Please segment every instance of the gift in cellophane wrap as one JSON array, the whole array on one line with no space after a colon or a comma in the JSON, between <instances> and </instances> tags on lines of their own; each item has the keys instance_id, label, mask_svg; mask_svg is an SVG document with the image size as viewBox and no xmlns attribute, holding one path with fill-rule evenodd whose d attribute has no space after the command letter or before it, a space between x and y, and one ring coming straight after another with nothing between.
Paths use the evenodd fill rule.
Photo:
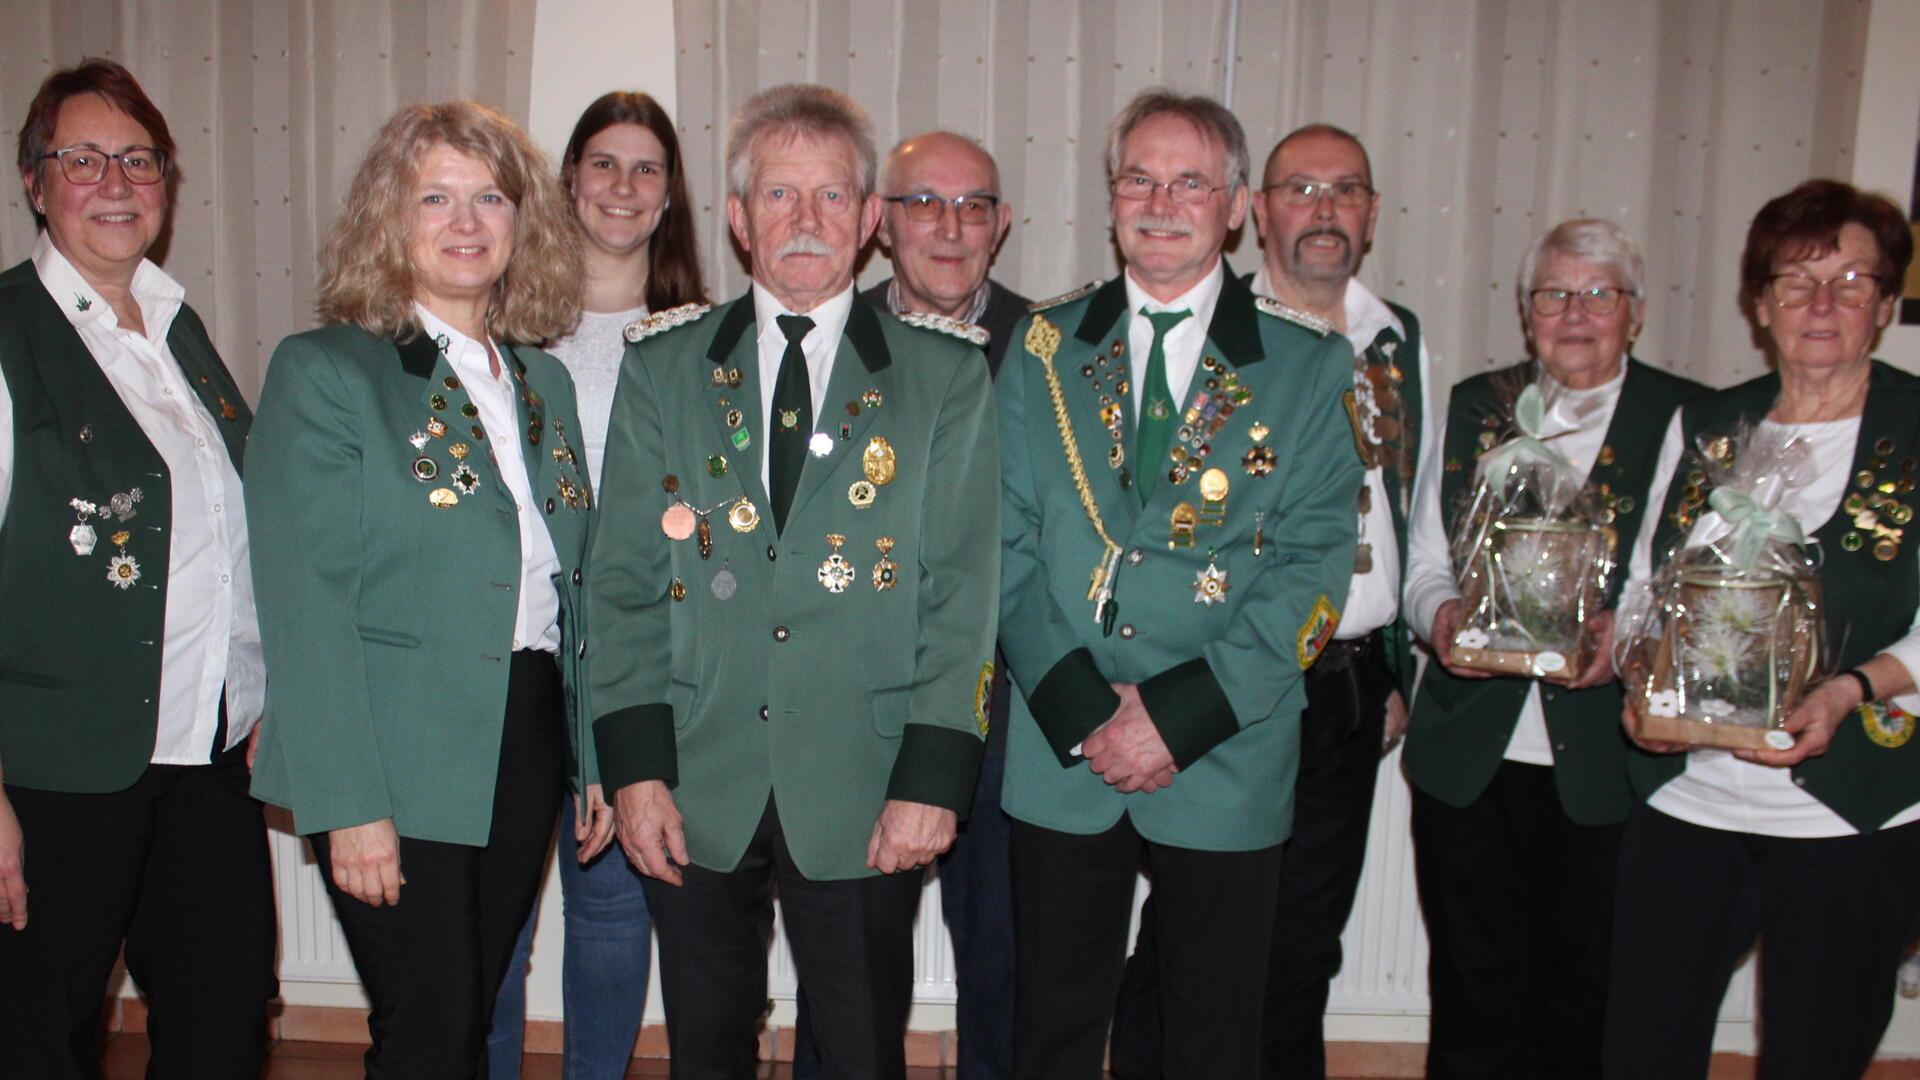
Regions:
<instances>
[{"instance_id":1,"label":"gift in cellophane wrap","mask_svg":"<svg viewBox=\"0 0 1920 1080\"><path fill-rule=\"evenodd\" d=\"M1640 716L1640 737L1652 741L1733 749L1789 749L1794 743L1783 723L1819 670L1823 656L1820 582L1800 521L1778 507L1783 493L1812 479L1807 445L1775 429L1751 428L1701 442L1699 460L1684 479L1697 486L1712 483L1708 504L1717 516L1681 543L1643 591L1623 600L1616 629L1616 663Z\"/></svg>"},{"instance_id":2,"label":"gift in cellophane wrap","mask_svg":"<svg viewBox=\"0 0 1920 1080\"><path fill-rule=\"evenodd\" d=\"M1450 647L1454 665L1496 673L1570 681L1592 660L1596 647L1586 621L1600 611L1607 580L1615 564L1616 535L1583 475L1549 445L1548 420L1555 410L1536 383L1523 389L1513 404L1512 437L1481 456L1474 487L1453 531L1452 559L1465 610Z\"/></svg>"}]
</instances>

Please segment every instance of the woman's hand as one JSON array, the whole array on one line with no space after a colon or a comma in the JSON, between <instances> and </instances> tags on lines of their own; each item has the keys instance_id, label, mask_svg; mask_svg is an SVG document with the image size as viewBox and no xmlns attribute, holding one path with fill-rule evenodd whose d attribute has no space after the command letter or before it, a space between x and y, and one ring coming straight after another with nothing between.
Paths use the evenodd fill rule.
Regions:
<instances>
[{"instance_id":1,"label":"woman's hand","mask_svg":"<svg viewBox=\"0 0 1920 1080\"><path fill-rule=\"evenodd\" d=\"M607 847L612 838L616 824L614 810L605 800L603 786L596 783L587 786L584 803L580 796L575 796L575 815L574 834L578 846L577 861L583 865L591 861Z\"/></svg>"},{"instance_id":2,"label":"woman's hand","mask_svg":"<svg viewBox=\"0 0 1920 1080\"><path fill-rule=\"evenodd\" d=\"M392 818L356 826L331 830L328 834L332 880L339 889L358 900L374 907L397 904L405 880L400 867L397 833Z\"/></svg>"},{"instance_id":3,"label":"woman's hand","mask_svg":"<svg viewBox=\"0 0 1920 1080\"><path fill-rule=\"evenodd\" d=\"M1436 614L1428 643L1433 650L1434 656L1450 673L1460 678L1477 679L1492 678L1492 673L1457 666L1453 661L1453 640L1464 615L1464 606L1462 600L1456 598L1445 601Z\"/></svg>"},{"instance_id":4,"label":"woman's hand","mask_svg":"<svg viewBox=\"0 0 1920 1080\"><path fill-rule=\"evenodd\" d=\"M15 931L24 930L27 923L27 888L24 871L24 841L23 830L4 792L0 790L0 925L11 925Z\"/></svg>"},{"instance_id":5,"label":"woman's hand","mask_svg":"<svg viewBox=\"0 0 1920 1080\"><path fill-rule=\"evenodd\" d=\"M1638 707L1638 695L1630 689L1625 695L1621 721L1624 731L1632 742L1643 750L1657 754L1668 754L1684 752L1692 748L1686 744L1660 741L1643 738L1640 733L1641 717Z\"/></svg>"},{"instance_id":6,"label":"woman's hand","mask_svg":"<svg viewBox=\"0 0 1920 1080\"><path fill-rule=\"evenodd\" d=\"M1789 767L1826 752L1841 721L1862 703L1860 686L1851 678L1829 678L1815 685L1787 717L1783 728L1796 738L1793 747L1786 750L1736 750L1733 756L1758 764L1777 767Z\"/></svg>"},{"instance_id":7,"label":"woman's hand","mask_svg":"<svg viewBox=\"0 0 1920 1080\"><path fill-rule=\"evenodd\" d=\"M1585 628L1589 641L1593 643L1594 652L1585 669L1573 675L1562 684L1571 690L1583 689L1612 681L1615 676L1612 663L1614 612L1609 609L1586 620Z\"/></svg>"}]
</instances>

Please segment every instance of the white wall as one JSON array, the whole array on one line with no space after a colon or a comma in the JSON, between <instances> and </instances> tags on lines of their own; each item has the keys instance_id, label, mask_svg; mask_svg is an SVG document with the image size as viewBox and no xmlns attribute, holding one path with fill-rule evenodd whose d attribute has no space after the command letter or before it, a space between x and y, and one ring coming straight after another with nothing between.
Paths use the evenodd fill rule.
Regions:
<instances>
[{"instance_id":1,"label":"white wall","mask_svg":"<svg viewBox=\"0 0 1920 1080\"><path fill-rule=\"evenodd\" d=\"M1856 137L1853 183L1888 195L1910 212L1917 140L1920 136L1920 51L1913 46L1920 41L1920 0L1873 0L1867 53L1862 78L1862 97ZM1883 337L1878 356L1920 373L1920 326L1900 326L1896 320Z\"/></svg>"}]
</instances>

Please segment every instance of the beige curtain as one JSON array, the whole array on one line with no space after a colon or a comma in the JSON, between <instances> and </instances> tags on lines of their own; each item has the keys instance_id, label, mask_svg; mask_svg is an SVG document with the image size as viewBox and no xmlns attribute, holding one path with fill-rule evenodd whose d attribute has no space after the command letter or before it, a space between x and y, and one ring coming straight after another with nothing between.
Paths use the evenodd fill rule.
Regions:
<instances>
[{"instance_id":1,"label":"beige curtain","mask_svg":"<svg viewBox=\"0 0 1920 1080\"><path fill-rule=\"evenodd\" d=\"M310 327L317 246L342 202L351 174L374 131L401 104L471 96L526 121L535 0L8 0L0 53L0 133L10 154L33 93L48 73L92 54L117 59L132 71L166 117L179 148L177 193L171 230L154 252L167 272L182 282L244 390L256 394L272 349L283 336ZM17 183L0 226L0 266L26 257L34 240L34 220Z\"/></svg>"},{"instance_id":2,"label":"beige curtain","mask_svg":"<svg viewBox=\"0 0 1920 1080\"><path fill-rule=\"evenodd\" d=\"M1523 355L1512 282L1523 250L1539 232L1568 217L1596 214L1621 222L1648 254L1649 317L1637 351L1651 361L1723 386L1761 371L1762 362L1735 301L1737 259L1747 222L1765 199L1812 175L1849 175L1868 8L1852 0L1783 5L1775 0L1432 0L1084 0L677 0L678 91L706 257L721 296L737 292L745 282L725 229L720 159L726 116L753 91L787 80L814 80L849 91L873 112L883 144L933 125L976 135L997 157L1016 222L994 275L1041 298L1115 272L1102 184L1105 122L1133 92L1155 83L1227 97L1246 127L1256 162L1292 126L1323 119L1353 129L1368 145L1383 198L1380 228L1362 278L1423 315L1448 382ZM1261 254L1249 228L1231 256L1241 272L1253 270ZM880 256L865 267L863 282L888 272Z\"/></svg>"}]
</instances>

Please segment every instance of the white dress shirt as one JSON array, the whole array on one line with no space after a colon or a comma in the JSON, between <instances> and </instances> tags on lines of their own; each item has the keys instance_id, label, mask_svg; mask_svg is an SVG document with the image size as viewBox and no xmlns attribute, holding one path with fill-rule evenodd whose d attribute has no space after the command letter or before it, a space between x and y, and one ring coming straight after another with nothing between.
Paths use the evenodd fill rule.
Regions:
<instances>
[{"instance_id":1,"label":"white dress shirt","mask_svg":"<svg viewBox=\"0 0 1920 1080\"><path fill-rule=\"evenodd\" d=\"M1154 333L1152 322L1140 314L1143 307L1150 312L1189 310L1193 313L1168 331L1163 343L1164 368L1176 419L1185 411L1190 383L1199 363L1224 279L1224 260L1217 257L1213 269L1190 290L1168 303L1157 301L1138 285L1129 270L1124 277L1130 315L1128 326L1129 368L1134 393L1130 396L1137 431L1140 407L1147 396L1146 375Z\"/></svg>"},{"instance_id":2,"label":"white dress shirt","mask_svg":"<svg viewBox=\"0 0 1920 1080\"><path fill-rule=\"evenodd\" d=\"M1415 493L1404 602L1418 634L1430 635L1436 615L1446 601L1460 598L1451 559L1449 537L1442 507L1440 453L1434 452L1434 467L1421 469ZM1584 483L1603 445L1625 380L1626 357L1623 353L1615 376L1600 386L1584 390L1566 389L1543 370L1538 383L1549 404L1543 424L1552 448L1566 459ZM1533 682L1503 757L1526 764L1552 765L1554 754L1545 722L1538 681ZM1641 533L1651 535L1657 503L1649 499ZM1444 419L1432 429L1444 430Z\"/></svg>"},{"instance_id":3,"label":"white dress shirt","mask_svg":"<svg viewBox=\"0 0 1920 1080\"><path fill-rule=\"evenodd\" d=\"M495 377L488 344L468 338L416 302L414 309L428 338L444 340L447 359L477 409L488 440L489 455L516 508L520 558L520 582L512 648L557 652L560 644L558 592L551 578L562 569L556 551L532 493L521 441L521 425L515 397L519 389L508 358L500 356L501 374Z\"/></svg>"},{"instance_id":4,"label":"white dress shirt","mask_svg":"<svg viewBox=\"0 0 1920 1080\"><path fill-rule=\"evenodd\" d=\"M1686 771L1658 789L1648 801L1651 807L1678 819L1704 827L1786 838L1822 838L1855 835L1858 830L1795 783L1790 769L1745 762L1724 750L1704 748L1688 752ZM1805 439L1812 453L1811 481L1786 490L1778 507L1796 516L1809 536L1824 525L1838 509L1852 476L1851 463L1859 435L1860 417L1827 422L1785 425L1764 420L1760 429ZM1653 520L1649 518L1636 538L1629 561L1629 577L1618 606L1622 615L1644 609L1651 572ZM1646 504L1649 516L1661 509L1687 446L1679 415L1669 423ZM1920 614L1905 636L1882 650L1898 659L1910 673L1920 672ZM1708 543L1732 532L1725 519L1710 509L1698 517L1688 535L1688 545ZM1894 816L1883 829L1920 820L1919 803ZM1920 692L1893 698L1893 704L1910 713L1920 713ZM1828 551L1827 558L1849 558L1848 554ZM1841 723L1860 722L1850 713Z\"/></svg>"},{"instance_id":5,"label":"white dress shirt","mask_svg":"<svg viewBox=\"0 0 1920 1080\"><path fill-rule=\"evenodd\" d=\"M815 323L801 341L807 368L814 430L818 430L834 361L856 293L851 283L842 291L804 314ZM762 431L769 434L762 441L759 466L763 489L771 490L768 451L772 441L772 403L780 367L787 345L786 337L776 320L781 315L801 314L789 310L765 288L756 282L751 289L755 309L757 330L757 353L760 379Z\"/></svg>"},{"instance_id":6,"label":"white dress shirt","mask_svg":"<svg viewBox=\"0 0 1920 1080\"><path fill-rule=\"evenodd\" d=\"M1365 483L1371 492L1369 512L1359 515L1362 534L1371 548L1372 566L1368 573L1353 575L1335 635L1336 640L1355 640L1393 623L1398 615L1402 573L1391 505L1384 482L1383 467L1372 467L1365 473ZM1389 327L1404 341L1407 329L1380 298L1355 278L1349 278L1343 299L1347 339L1358 358ZM1416 476L1425 475L1440 458L1445 418L1436 416L1434 408L1433 364L1426 334L1422 333L1416 360L1422 400L1408 404L1422 419L1421 445L1417 448ZM1251 283L1256 295L1277 298L1264 262ZM1355 385L1364 377L1356 368ZM1413 627L1421 635L1431 627Z\"/></svg>"},{"instance_id":7,"label":"white dress shirt","mask_svg":"<svg viewBox=\"0 0 1920 1080\"><path fill-rule=\"evenodd\" d=\"M130 288L144 324L144 333L121 327L112 308L42 233L30 255L39 277L168 469L171 520L155 748L150 759L153 764L192 765L208 763L224 687L229 722L223 751L244 742L261 716L265 681L253 595L241 481L230 460L218 426L177 365L166 339L184 298L184 289L149 260L140 262ZM10 394L0 379L0 522L5 520L14 469L14 420ZM104 563L112 550L104 529L93 557ZM74 492L74 496L98 501L110 493ZM145 557L136 539L128 548L135 558Z\"/></svg>"},{"instance_id":8,"label":"white dress shirt","mask_svg":"<svg viewBox=\"0 0 1920 1080\"><path fill-rule=\"evenodd\" d=\"M615 313L582 312L580 322L572 333L550 344L546 350L566 367L574 383L581 439L588 466L590 482L595 493L601 489L601 469L609 430L611 409L626 345L624 334L626 326L649 313L646 306Z\"/></svg>"}]
</instances>

